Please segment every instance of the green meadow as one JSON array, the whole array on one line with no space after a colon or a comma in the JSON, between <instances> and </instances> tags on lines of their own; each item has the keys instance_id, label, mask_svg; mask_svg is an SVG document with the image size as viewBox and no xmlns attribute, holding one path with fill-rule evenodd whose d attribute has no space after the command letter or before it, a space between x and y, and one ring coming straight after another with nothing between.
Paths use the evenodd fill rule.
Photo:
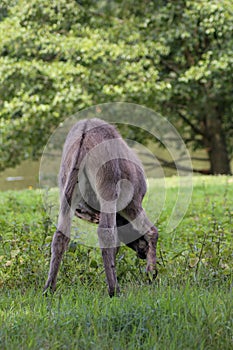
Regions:
<instances>
[{"instance_id":1,"label":"green meadow","mask_svg":"<svg viewBox=\"0 0 233 350\"><path fill-rule=\"evenodd\" d=\"M193 178L193 191L189 206L179 225L171 231L167 230L167 224L177 198L178 186L177 178L173 177L166 179L165 187L156 180L149 180L149 192L144 204L150 217L155 218L160 233L157 252L158 260L158 277L151 285L145 275L145 261L139 260L131 250L122 245L117 257L117 271L122 295L111 299L108 296L106 283L99 247L88 247L88 233L94 237L96 228L77 219L74 223L77 228L62 263L58 278L57 290L54 295L43 296L42 291L49 267L51 238L55 229L54 221L44 207L40 190L5 191L0 193L1 210L0 215L1 230L0 239L0 349L79 349L123 350L127 349L160 350L169 349L204 349L232 349L233 345L232 251L233 223L233 178L225 176L198 177ZM163 195L159 195L161 188L165 188Z\"/></svg>"}]
</instances>

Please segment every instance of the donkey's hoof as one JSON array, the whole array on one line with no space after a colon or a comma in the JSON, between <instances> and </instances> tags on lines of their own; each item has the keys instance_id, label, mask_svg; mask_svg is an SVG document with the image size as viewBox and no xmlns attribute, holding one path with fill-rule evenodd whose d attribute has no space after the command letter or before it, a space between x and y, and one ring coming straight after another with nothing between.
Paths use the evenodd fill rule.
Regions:
<instances>
[{"instance_id":1,"label":"donkey's hoof","mask_svg":"<svg viewBox=\"0 0 233 350\"><path fill-rule=\"evenodd\" d=\"M147 274L148 280L150 284L157 278L158 273L157 269L156 269L152 271L148 271Z\"/></svg>"},{"instance_id":2,"label":"donkey's hoof","mask_svg":"<svg viewBox=\"0 0 233 350\"><path fill-rule=\"evenodd\" d=\"M108 290L108 293L110 298L115 297L119 297L120 295L120 289L118 286L117 288L111 289Z\"/></svg>"},{"instance_id":3,"label":"donkey's hoof","mask_svg":"<svg viewBox=\"0 0 233 350\"><path fill-rule=\"evenodd\" d=\"M55 291L55 287L52 286L51 283L46 283L45 287L44 287L42 295L45 296L53 295Z\"/></svg>"}]
</instances>

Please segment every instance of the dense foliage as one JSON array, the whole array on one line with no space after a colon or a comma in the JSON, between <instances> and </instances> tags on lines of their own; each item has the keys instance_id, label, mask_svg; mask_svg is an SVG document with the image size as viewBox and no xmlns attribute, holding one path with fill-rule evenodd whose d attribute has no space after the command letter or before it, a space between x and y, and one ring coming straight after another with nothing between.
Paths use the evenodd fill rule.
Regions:
<instances>
[{"instance_id":1,"label":"dense foliage","mask_svg":"<svg viewBox=\"0 0 233 350\"><path fill-rule=\"evenodd\" d=\"M233 6L230 0L207 2L203 0L183 1L128 1L58 0L51 1L39 0L13 0L0 2L0 111L2 134L1 161L0 169L17 164L23 159L38 157L52 130L66 117L82 109L95 104L112 101L126 101L144 105L164 114L179 128L185 141L196 148L206 148L210 162L210 173L229 173L232 153L232 87L231 78L233 73L232 54L233 41L231 33L233 25L232 16Z\"/></svg>"}]
</instances>

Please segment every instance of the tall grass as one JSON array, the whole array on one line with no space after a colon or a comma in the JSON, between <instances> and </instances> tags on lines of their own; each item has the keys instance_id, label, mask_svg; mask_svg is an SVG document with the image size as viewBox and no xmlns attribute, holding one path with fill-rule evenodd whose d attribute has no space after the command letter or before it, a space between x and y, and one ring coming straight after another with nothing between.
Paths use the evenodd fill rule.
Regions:
<instances>
[{"instance_id":1,"label":"tall grass","mask_svg":"<svg viewBox=\"0 0 233 350\"><path fill-rule=\"evenodd\" d=\"M231 312L232 302L230 294L226 289L220 289L215 287L208 289L201 287L186 285L179 286L178 280L175 287L165 283L158 286L147 286L139 287L131 285L124 289L121 297L111 299L107 297L103 290L89 290L87 286L77 285L73 288L69 286L61 288L54 297L45 298L31 288L22 294L19 290L5 292L1 299L1 349L118 349L227 349L232 349L232 318Z\"/></svg>"}]
</instances>

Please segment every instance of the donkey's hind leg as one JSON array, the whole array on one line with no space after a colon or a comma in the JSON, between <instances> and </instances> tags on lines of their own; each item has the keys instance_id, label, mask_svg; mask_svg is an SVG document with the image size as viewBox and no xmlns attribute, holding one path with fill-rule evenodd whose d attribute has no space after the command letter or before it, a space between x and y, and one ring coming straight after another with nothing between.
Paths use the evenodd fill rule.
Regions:
<instances>
[{"instance_id":1,"label":"donkey's hind leg","mask_svg":"<svg viewBox=\"0 0 233 350\"><path fill-rule=\"evenodd\" d=\"M66 236L61 232L57 230L54 235L53 238L51 249L52 255L51 254L50 268L48 278L44 288L44 292L45 291L50 287L51 291L55 291L56 287L57 276L62 257L68 245L69 241L69 237Z\"/></svg>"},{"instance_id":2,"label":"donkey's hind leg","mask_svg":"<svg viewBox=\"0 0 233 350\"><path fill-rule=\"evenodd\" d=\"M116 270L115 263L116 255L118 248L118 244L116 224L116 212L113 210L112 212L108 213L101 211L100 215L100 219L98 229L98 234L100 247L102 252L102 256L105 270L108 286L108 291L110 297L114 296L115 294L119 294L120 289L117 280Z\"/></svg>"},{"instance_id":3,"label":"donkey's hind leg","mask_svg":"<svg viewBox=\"0 0 233 350\"><path fill-rule=\"evenodd\" d=\"M49 287L53 291L55 291L56 287L57 276L60 264L64 253L68 246L70 238L71 221L72 221L73 212L70 206L67 201L65 195L61 200L59 217L58 220L58 224L56 232L54 234L51 247L51 254L50 267L47 281L45 285L44 290L45 292Z\"/></svg>"}]
</instances>

